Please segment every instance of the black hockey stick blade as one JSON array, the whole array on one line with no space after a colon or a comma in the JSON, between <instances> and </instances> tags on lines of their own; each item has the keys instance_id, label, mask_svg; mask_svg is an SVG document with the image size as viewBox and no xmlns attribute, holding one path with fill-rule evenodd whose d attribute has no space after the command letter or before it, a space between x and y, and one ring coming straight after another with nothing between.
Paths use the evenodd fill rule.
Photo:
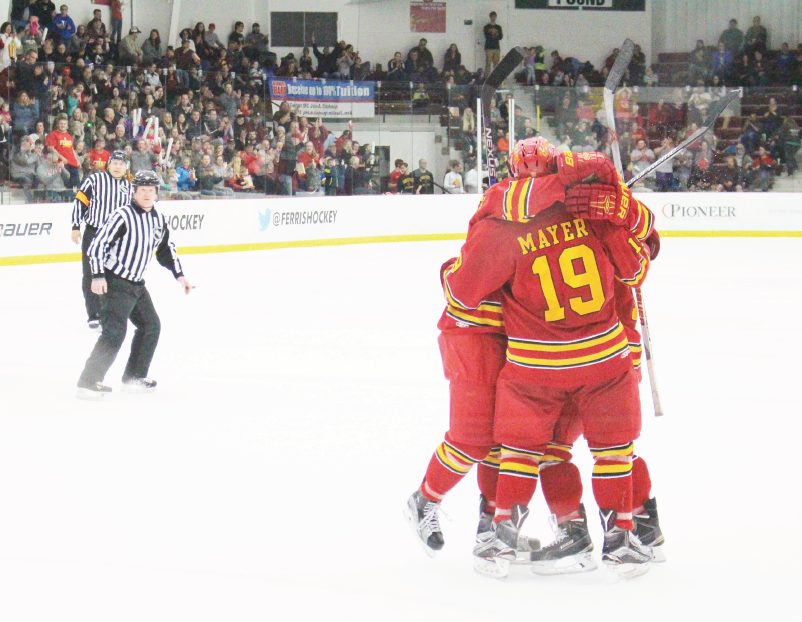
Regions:
<instances>
[{"instance_id":1,"label":"black hockey stick blade","mask_svg":"<svg viewBox=\"0 0 802 622\"><path fill-rule=\"evenodd\" d=\"M731 92L720 99L711 107L706 118L701 126L688 138L669 152L665 154L631 179L626 185L631 188L635 183L644 177L665 162L671 160L682 150L697 140L713 126L716 120L729 105L729 104L740 96L740 92L736 90Z\"/></svg>"},{"instance_id":2,"label":"black hockey stick blade","mask_svg":"<svg viewBox=\"0 0 802 622\"><path fill-rule=\"evenodd\" d=\"M481 91L481 113L483 138L488 168L488 178L490 187L496 183L496 172L497 160L494 151L494 147L490 116L490 106L498 88L524 59L523 47L513 47L487 77Z\"/></svg>"},{"instance_id":3,"label":"black hockey stick blade","mask_svg":"<svg viewBox=\"0 0 802 622\"><path fill-rule=\"evenodd\" d=\"M630 39L626 39L619 49L619 53L616 58L615 62L608 75L604 88L611 91L615 91L622 79L628 66L631 61L634 51L634 42Z\"/></svg>"},{"instance_id":4,"label":"black hockey stick blade","mask_svg":"<svg viewBox=\"0 0 802 622\"><path fill-rule=\"evenodd\" d=\"M508 77L523 60L524 56L523 47L517 46L512 48L494 68L487 77L482 88L481 98L482 102L483 114L489 117L490 111L490 101L495 94L495 92Z\"/></svg>"}]
</instances>

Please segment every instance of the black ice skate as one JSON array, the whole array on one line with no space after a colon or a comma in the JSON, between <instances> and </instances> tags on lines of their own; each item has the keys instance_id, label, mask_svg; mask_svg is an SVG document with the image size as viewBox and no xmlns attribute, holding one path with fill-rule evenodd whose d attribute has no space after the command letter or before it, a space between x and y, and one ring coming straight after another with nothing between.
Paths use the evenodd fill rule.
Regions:
<instances>
[{"instance_id":1,"label":"black ice skate","mask_svg":"<svg viewBox=\"0 0 802 622\"><path fill-rule=\"evenodd\" d=\"M404 515L411 529L429 557L434 557L437 551L441 550L444 545L444 538L439 523L439 516L440 504L429 500L422 494L420 490L416 490L409 498L404 511Z\"/></svg>"},{"instance_id":2,"label":"black ice skate","mask_svg":"<svg viewBox=\"0 0 802 622\"><path fill-rule=\"evenodd\" d=\"M473 551L474 561L474 569L481 574L495 578L505 578L509 572L509 565L515 562L517 556L518 540L520 533L520 528L529 513L527 506L517 505L512 507L510 519L494 524L494 538L476 544Z\"/></svg>"},{"instance_id":3,"label":"black ice skate","mask_svg":"<svg viewBox=\"0 0 802 622\"><path fill-rule=\"evenodd\" d=\"M100 322L99 318L90 318L87 322L88 328L91 330L96 330L100 328Z\"/></svg>"},{"instance_id":4,"label":"black ice skate","mask_svg":"<svg viewBox=\"0 0 802 622\"><path fill-rule=\"evenodd\" d=\"M663 547L665 540L660 527L656 502L656 498L652 498L644 503L644 512L634 516L634 532L640 541L644 546L649 548L651 560L656 563L661 563L667 561Z\"/></svg>"},{"instance_id":5,"label":"black ice skate","mask_svg":"<svg viewBox=\"0 0 802 622\"><path fill-rule=\"evenodd\" d=\"M132 393L151 393L156 390L157 382L154 380L147 378L123 377L122 382L122 388L123 392Z\"/></svg>"},{"instance_id":6,"label":"black ice skate","mask_svg":"<svg viewBox=\"0 0 802 622\"><path fill-rule=\"evenodd\" d=\"M604 541L602 559L603 563L611 567L618 577L627 579L636 577L646 573L650 566L650 556L649 549L644 547L633 532L616 526L616 512L612 510L600 510L600 515L604 532Z\"/></svg>"},{"instance_id":7,"label":"black ice skate","mask_svg":"<svg viewBox=\"0 0 802 622\"><path fill-rule=\"evenodd\" d=\"M530 554L532 564L531 569L533 573L540 575L548 575L569 574L589 572L597 569L597 564L591 554L594 548L589 533L584 505L582 503L580 510L581 517L557 524L555 515L551 516L550 521L556 536L554 542Z\"/></svg>"},{"instance_id":8,"label":"black ice skate","mask_svg":"<svg viewBox=\"0 0 802 622\"><path fill-rule=\"evenodd\" d=\"M480 494L480 515L476 538L477 543L487 542L495 537L495 533L493 530L493 520L494 514L487 511L487 500ZM541 544L539 539L528 537L519 533L515 560L510 562L513 564L530 564L530 553L539 549Z\"/></svg>"},{"instance_id":9,"label":"black ice skate","mask_svg":"<svg viewBox=\"0 0 802 622\"><path fill-rule=\"evenodd\" d=\"M483 495L480 495L480 516L476 536L476 542L479 543L485 542L491 540L494 536L493 524L494 512L487 512L487 501Z\"/></svg>"},{"instance_id":10,"label":"black ice skate","mask_svg":"<svg viewBox=\"0 0 802 622\"><path fill-rule=\"evenodd\" d=\"M110 395L112 391L111 387L106 386L98 382L93 383L79 382L78 385L77 397L80 399L91 400L98 400Z\"/></svg>"}]
</instances>

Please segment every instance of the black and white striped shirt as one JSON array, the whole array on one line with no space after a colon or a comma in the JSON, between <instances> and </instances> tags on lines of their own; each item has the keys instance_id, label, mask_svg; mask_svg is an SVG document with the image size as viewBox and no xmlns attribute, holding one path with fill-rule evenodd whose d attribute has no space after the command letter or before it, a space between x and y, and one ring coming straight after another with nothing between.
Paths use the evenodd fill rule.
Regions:
<instances>
[{"instance_id":1,"label":"black and white striped shirt","mask_svg":"<svg viewBox=\"0 0 802 622\"><path fill-rule=\"evenodd\" d=\"M74 201L72 217L72 228L75 230L79 229L82 222L99 229L119 207L130 203L133 192L132 184L125 178L115 178L106 171L91 174L83 181Z\"/></svg>"},{"instance_id":2,"label":"black and white striped shirt","mask_svg":"<svg viewBox=\"0 0 802 622\"><path fill-rule=\"evenodd\" d=\"M166 225L165 217L154 208L147 212L137 205L133 203L119 208L98 231L87 252L94 278L103 278L107 269L124 279L134 282L141 282L155 250L157 261L163 266L171 270L176 278L183 276L181 265L174 245L169 239L169 230Z\"/></svg>"}]
</instances>

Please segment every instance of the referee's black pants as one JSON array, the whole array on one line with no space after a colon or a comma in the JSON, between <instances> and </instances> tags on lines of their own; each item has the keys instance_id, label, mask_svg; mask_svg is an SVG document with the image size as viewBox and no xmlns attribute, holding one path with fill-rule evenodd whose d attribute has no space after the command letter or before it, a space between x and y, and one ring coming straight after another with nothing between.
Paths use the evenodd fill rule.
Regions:
<instances>
[{"instance_id":1,"label":"referee's black pants","mask_svg":"<svg viewBox=\"0 0 802 622\"><path fill-rule=\"evenodd\" d=\"M107 293L101 297L101 319L102 333L87 361L79 382L84 383L102 382L117 356L125 338L129 318L136 328L124 377L146 378L158 342L160 331L160 321L144 282L135 283L106 272Z\"/></svg>"},{"instance_id":2,"label":"referee's black pants","mask_svg":"<svg viewBox=\"0 0 802 622\"><path fill-rule=\"evenodd\" d=\"M91 291L92 273L87 251L97 232L96 228L86 224L82 240L82 288L88 320L100 319L101 306L100 297Z\"/></svg>"}]
</instances>

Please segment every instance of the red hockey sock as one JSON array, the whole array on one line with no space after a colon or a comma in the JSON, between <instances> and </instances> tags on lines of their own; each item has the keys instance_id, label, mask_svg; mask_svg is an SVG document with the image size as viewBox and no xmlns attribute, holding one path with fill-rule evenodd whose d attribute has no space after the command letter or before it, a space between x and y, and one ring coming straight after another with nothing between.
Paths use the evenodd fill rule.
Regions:
<instances>
[{"instance_id":1,"label":"red hockey sock","mask_svg":"<svg viewBox=\"0 0 802 622\"><path fill-rule=\"evenodd\" d=\"M516 505L528 505L536 490L539 470L538 465L546 450L546 444L526 448L512 447L503 444L501 451L501 463L499 471L498 484L496 500L497 505L494 521L499 522L509 519L511 508Z\"/></svg>"},{"instance_id":2,"label":"red hockey sock","mask_svg":"<svg viewBox=\"0 0 802 622\"><path fill-rule=\"evenodd\" d=\"M600 509L611 509L616 511L616 526L629 530L633 529L632 512L632 465L633 443L615 446L600 447L591 445L589 440L590 449L594 457L594 466L592 480L594 496Z\"/></svg>"},{"instance_id":3,"label":"red hockey sock","mask_svg":"<svg viewBox=\"0 0 802 622\"><path fill-rule=\"evenodd\" d=\"M478 487L487 504L487 509L489 513L495 513L498 477L501 458L501 447L494 447L482 461L477 465L477 473Z\"/></svg>"},{"instance_id":4,"label":"red hockey sock","mask_svg":"<svg viewBox=\"0 0 802 622\"><path fill-rule=\"evenodd\" d=\"M541 466L540 471L540 479L544 496L550 511L556 516L558 524L580 516L579 512L583 489L579 470L572 462L559 462Z\"/></svg>"},{"instance_id":5,"label":"red hockey sock","mask_svg":"<svg viewBox=\"0 0 802 622\"><path fill-rule=\"evenodd\" d=\"M644 506L645 502L651 498L651 492L652 484L648 468L644 459L639 456L634 456L632 466L633 506L633 513L638 514L645 511Z\"/></svg>"},{"instance_id":6,"label":"red hockey sock","mask_svg":"<svg viewBox=\"0 0 802 622\"><path fill-rule=\"evenodd\" d=\"M483 459L490 452L490 447L479 447L456 442L446 433L445 441L438 446L430 461L421 489L422 494L431 501L440 501L469 471L473 465Z\"/></svg>"}]
</instances>

